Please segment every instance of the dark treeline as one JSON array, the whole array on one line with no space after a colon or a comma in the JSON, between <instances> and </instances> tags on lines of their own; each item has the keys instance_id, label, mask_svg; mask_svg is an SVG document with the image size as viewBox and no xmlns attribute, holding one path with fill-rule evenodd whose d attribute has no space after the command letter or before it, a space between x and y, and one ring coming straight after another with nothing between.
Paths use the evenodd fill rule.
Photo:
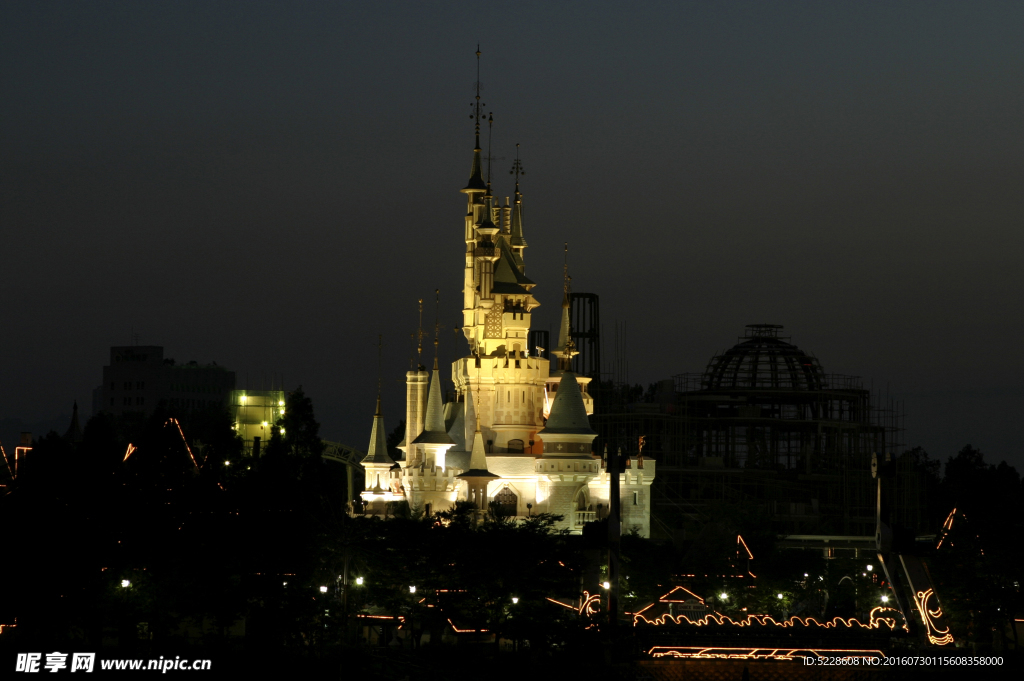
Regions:
<instances>
[{"instance_id":1,"label":"dark treeline","mask_svg":"<svg viewBox=\"0 0 1024 681\"><path fill-rule=\"evenodd\" d=\"M426 633L433 645L450 639L450 627L485 630L522 647L517 657L531 661L568 650L600 652L585 620L548 598L572 603L606 579L601 541L554 531L552 516L540 515L518 522L492 514L477 523L475 509L463 503L428 517L399 503L388 520L350 517L343 467L320 457L323 447L310 400L299 391L290 396L284 420L275 427L260 459L244 458L228 412L217 409L175 414L162 407L151 417L97 415L87 423L79 443L53 433L38 439L0 503L7 549L0 570L5 587L0 622L18 622L0 638L3 651L117 649L119 656L167 655L179 649L259 651L370 670L375 660L355 651L366 615L403 617L413 635L402 638L403 647L415 647ZM660 542L624 536L621 590L626 611L655 599L682 581L706 594L729 594L716 608L726 612L863 616L868 606L844 595L840 581L861 568L813 554L778 550L767 518L756 509L733 506L720 508L715 521L688 541ZM947 543L928 558L958 639L997 648L1013 617L1024 613L1019 587L1024 566L1021 480L1012 466L987 464L981 452L969 446L947 460L944 473L921 449L907 451L921 474L930 476L936 533L953 508L958 509ZM742 533L755 556L758 589L739 589L723 579L681 579L686 574L723 574L736 567L736 533ZM397 642L382 628L380 644ZM438 645L414 652L428 657Z\"/></svg>"}]
</instances>

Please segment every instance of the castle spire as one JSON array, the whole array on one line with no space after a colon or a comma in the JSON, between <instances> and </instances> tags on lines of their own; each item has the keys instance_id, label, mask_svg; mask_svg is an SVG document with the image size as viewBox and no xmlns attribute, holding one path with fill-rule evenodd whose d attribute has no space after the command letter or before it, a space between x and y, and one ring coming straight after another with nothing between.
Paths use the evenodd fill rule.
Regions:
<instances>
[{"instance_id":1,"label":"castle spire","mask_svg":"<svg viewBox=\"0 0 1024 681\"><path fill-rule=\"evenodd\" d=\"M479 417L475 408L472 415L474 431L472 439L472 445L469 465L469 469L456 477L466 479L469 484L469 499L476 502L481 510L486 497L487 480L499 478L500 476L490 473L487 467L487 458L479 423ZM471 394L467 385L467 409L471 403ZM467 434L471 426L467 417Z\"/></svg>"},{"instance_id":2,"label":"castle spire","mask_svg":"<svg viewBox=\"0 0 1024 681\"><path fill-rule=\"evenodd\" d=\"M462 191L468 193L487 190L487 186L482 178L480 136L480 126L481 106L487 106L481 103L480 92L481 88L480 75L480 58L481 54L478 43L476 54L477 58L477 69L476 92L474 107L474 113L470 117L475 120L475 140L473 160L469 182Z\"/></svg>"},{"instance_id":3,"label":"castle spire","mask_svg":"<svg viewBox=\"0 0 1024 681\"><path fill-rule=\"evenodd\" d=\"M376 464L381 473L395 464L394 460L388 455L386 442L385 429L383 421L381 395L381 361L382 335L378 335L378 386L375 412L367 454L361 462L365 467L372 468L371 464ZM381 493L378 474L376 486L374 488L375 493Z\"/></svg>"},{"instance_id":4,"label":"castle spire","mask_svg":"<svg viewBox=\"0 0 1024 681\"><path fill-rule=\"evenodd\" d=\"M436 372L439 368L438 362L439 348L439 331L440 327L439 320L439 289L435 289L436 302L435 313L435 334L434 343L435 353L433 366L433 370Z\"/></svg>"},{"instance_id":5,"label":"castle spire","mask_svg":"<svg viewBox=\"0 0 1024 681\"><path fill-rule=\"evenodd\" d=\"M522 194L519 188L519 175L525 175L519 155L519 149L520 145L516 143L516 157L510 174L515 174L515 186L514 203L512 207L510 234L510 245L517 250L517 254L521 256L521 249L526 247L527 243L523 236L522 215Z\"/></svg>"},{"instance_id":6,"label":"castle spire","mask_svg":"<svg viewBox=\"0 0 1024 681\"><path fill-rule=\"evenodd\" d=\"M572 357L578 354L572 335L570 315L571 309L571 278L568 273L567 256L569 245L565 243L563 272L564 282L563 288L564 292L562 306L562 314L558 342L553 354L559 358L559 371L570 371Z\"/></svg>"}]
</instances>

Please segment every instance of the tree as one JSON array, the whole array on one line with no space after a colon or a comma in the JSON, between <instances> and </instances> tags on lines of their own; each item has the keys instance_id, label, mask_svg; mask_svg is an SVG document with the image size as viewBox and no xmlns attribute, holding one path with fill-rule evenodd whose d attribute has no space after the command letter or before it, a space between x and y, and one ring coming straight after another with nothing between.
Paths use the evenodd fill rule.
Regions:
<instances>
[{"instance_id":1,"label":"tree","mask_svg":"<svg viewBox=\"0 0 1024 681\"><path fill-rule=\"evenodd\" d=\"M319 458L325 446L319 436L319 429L320 425L315 418L312 402L304 393L301 388L289 394L287 399L285 413L275 424L282 429L284 443L289 453L307 458Z\"/></svg>"}]
</instances>

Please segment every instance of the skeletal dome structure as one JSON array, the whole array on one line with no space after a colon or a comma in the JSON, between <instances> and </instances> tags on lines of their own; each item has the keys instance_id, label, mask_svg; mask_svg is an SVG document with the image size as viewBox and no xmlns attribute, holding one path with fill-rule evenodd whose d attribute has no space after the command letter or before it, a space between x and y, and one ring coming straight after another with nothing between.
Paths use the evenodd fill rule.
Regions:
<instances>
[{"instance_id":1,"label":"skeletal dome structure","mask_svg":"<svg viewBox=\"0 0 1024 681\"><path fill-rule=\"evenodd\" d=\"M772 324L748 324L746 336L736 345L722 354L711 358L702 381L704 389L715 390L741 389L820 390L827 387L823 371L817 359L777 336L783 326Z\"/></svg>"}]
</instances>

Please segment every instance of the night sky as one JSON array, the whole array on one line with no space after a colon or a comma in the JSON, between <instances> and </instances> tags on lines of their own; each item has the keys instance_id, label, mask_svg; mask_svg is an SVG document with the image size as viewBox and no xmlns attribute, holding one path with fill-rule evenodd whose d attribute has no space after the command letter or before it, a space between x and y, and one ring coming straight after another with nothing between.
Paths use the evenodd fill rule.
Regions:
<instances>
[{"instance_id":1,"label":"night sky","mask_svg":"<svg viewBox=\"0 0 1024 681\"><path fill-rule=\"evenodd\" d=\"M179 361L217 362L237 371L240 387L268 387L273 375L312 396L324 437L366 448L374 405L377 333L384 334L384 410L390 429L404 416L404 382L419 296L427 299L425 322L433 326L433 291L441 289L442 363L466 351L451 329L461 323L464 186L470 171L476 44L481 43L483 100L494 114L494 189L502 198L513 190L508 170L521 143L527 274L538 283L535 327L557 328L563 243L568 240L574 289L600 294L608 371L615 322L628 325L629 381L645 383L702 368L753 323L782 323L794 343L818 356L826 371L861 375L867 385L906 403L906 441L944 459L971 442L991 461L1024 465L1018 424L1024 412L1021 271L1024 248L1024 3L838 3L672 3L509 3L5 2L0 9L0 224L4 331L0 336L0 420L6 447L20 425L66 420L76 398L87 414L111 345L154 344Z\"/></svg>"}]
</instances>

